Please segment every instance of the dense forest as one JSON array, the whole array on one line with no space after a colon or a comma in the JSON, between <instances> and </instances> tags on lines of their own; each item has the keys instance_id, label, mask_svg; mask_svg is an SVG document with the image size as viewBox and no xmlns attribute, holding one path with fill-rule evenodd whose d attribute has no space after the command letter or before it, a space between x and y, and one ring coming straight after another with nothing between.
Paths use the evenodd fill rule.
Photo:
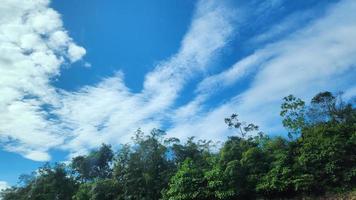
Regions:
<instances>
[{"instance_id":1,"label":"dense forest","mask_svg":"<svg viewBox=\"0 0 356 200\"><path fill-rule=\"evenodd\" d=\"M291 95L284 98L281 107L282 122L289 134L285 137L273 137L260 131L258 126L241 121L236 113L225 119L226 126L235 130L236 134L222 143L204 140L197 140L192 137L182 142L175 138L168 138L162 130L154 129L147 135L140 130L137 131L130 144L121 145L117 152L113 151L110 145L103 144L99 149L93 151L87 155L74 157L69 163L46 164L31 174L20 176L18 185L2 191L0 195L4 200L65 200L69 199L82 200L220 200L247 199L274 199L297 198L303 196L315 197L330 193L336 194L355 191L356 181L356 112L355 103L351 101L346 102L341 99L341 95L336 95L329 92L321 92L311 99L311 103L306 103L302 100Z\"/></svg>"}]
</instances>

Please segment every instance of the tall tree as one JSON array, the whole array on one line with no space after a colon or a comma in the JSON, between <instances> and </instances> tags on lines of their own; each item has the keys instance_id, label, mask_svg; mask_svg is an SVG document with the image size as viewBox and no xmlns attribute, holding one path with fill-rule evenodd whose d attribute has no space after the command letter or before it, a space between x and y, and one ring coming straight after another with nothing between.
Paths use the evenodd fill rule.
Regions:
<instances>
[{"instance_id":1,"label":"tall tree","mask_svg":"<svg viewBox=\"0 0 356 200\"><path fill-rule=\"evenodd\" d=\"M119 181L123 189L124 199L142 199L153 200L161 198L161 190L167 186L172 168L173 163L167 158L167 148L163 143L164 132L158 129L155 129L151 131L150 135L145 135L139 130L136 134L132 148L128 147L122 149L117 158L118 162L115 166L115 178Z\"/></svg>"},{"instance_id":2,"label":"tall tree","mask_svg":"<svg viewBox=\"0 0 356 200\"><path fill-rule=\"evenodd\" d=\"M95 179L103 179L111 177L112 173L112 170L110 166L114 156L114 154L112 150L110 145L102 144L102 146L97 150L95 150L89 153L89 155L85 156L79 156L72 159L71 167L76 174L79 180L83 181L81 182L91 181Z\"/></svg>"}]
</instances>

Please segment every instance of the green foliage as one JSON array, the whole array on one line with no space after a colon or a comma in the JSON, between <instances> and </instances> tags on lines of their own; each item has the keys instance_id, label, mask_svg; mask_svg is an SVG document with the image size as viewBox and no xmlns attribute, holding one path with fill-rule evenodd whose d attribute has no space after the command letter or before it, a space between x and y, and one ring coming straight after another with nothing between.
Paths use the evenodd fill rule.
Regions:
<instances>
[{"instance_id":1,"label":"green foliage","mask_svg":"<svg viewBox=\"0 0 356 200\"><path fill-rule=\"evenodd\" d=\"M150 200L159 199L161 195L161 190L168 185L169 178L173 173L174 167L173 162L167 158L167 148L163 143L164 132L155 128L151 133L152 134L145 136L139 129L134 138L135 143L131 149L129 146L124 146L117 156L117 161L114 166L114 178L118 181L123 193L121 199L145 199Z\"/></svg>"},{"instance_id":2,"label":"green foliage","mask_svg":"<svg viewBox=\"0 0 356 200\"><path fill-rule=\"evenodd\" d=\"M285 126L290 134L291 138L275 137L268 137L259 132L256 125L240 121L236 113L225 119L225 123L238 131L237 136L230 137L217 148L212 141L199 140L195 142L194 137L188 138L184 144L175 138L166 138L164 131L157 129L152 130L150 134L146 135L139 129L136 133L131 144L121 145L117 152L113 153L111 146L103 144L100 148L85 155L73 158L70 164L45 165L30 175L22 175L20 179L21 183L17 186L1 191L0 196L3 200L51 200L56 199L65 200L69 199L82 200L191 200L272 199L284 199L299 196L321 195L328 192L345 192L354 190L356 181L356 110L353 104L343 102L340 96L335 96L329 92L321 92L311 99L310 104L306 105L304 101L291 95L284 98L281 114Z\"/></svg>"},{"instance_id":3,"label":"green foliage","mask_svg":"<svg viewBox=\"0 0 356 200\"><path fill-rule=\"evenodd\" d=\"M352 173L355 169L356 158L354 151L356 149L355 136L356 131L355 127L349 127L342 124L327 123L323 124L319 124L309 128L303 133L303 137L300 141L301 145L299 150L300 152L299 161L306 171L313 174L315 180L318 185L314 187L320 189L330 189L339 185L349 186L355 177Z\"/></svg>"},{"instance_id":4,"label":"green foliage","mask_svg":"<svg viewBox=\"0 0 356 200\"><path fill-rule=\"evenodd\" d=\"M256 191L264 196L270 196L268 197L279 196L293 193L293 186L292 182L294 174L294 167L293 165L295 156L295 152L293 147L293 143L288 143L284 138L278 137L273 139L269 139L264 145L262 149L266 157L267 161L269 165L269 169L266 173L261 176L256 186Z\"/></svg>"},{"instance_id":5,"label":"green foliage","mask_svg":"<svg viewBox=\"0 0 356 200\"><path fill-rule=\"evenodd\" d=\"M168 200L191 200L189 199L202 200L207 199L206 182L202 169L196 164L195 164L193 160L188 157L182 164L179 168L175 175L171 179L169 185L169 189L163 192L163 199Z\"/></svg>"},{"instance_id":6,"label":"green foliage","mask_svg":"<svg viewBox=\"0 0 356 200\"><path fill-rule=\"evenodd\" d=\"M291 138L293 138L293 135L296 135L301 132L301 131L305 125L305 102L300 99L293 96L294 95L290 95L288 96L283 98L284 101L281 106L281 110L280 114L283 118L282 122L284 127L288 129L289 132L288 135Z\"/></svg>"},{"instance_id":7,"label":"green foliage","mask_svg":"<svg viewBox=\"0 0 356 200\"><path fill-rule=\"evenodd\" d=\"M33 200L48 200L57 199L66 200L70 200L74 194L77 188L77 185L75 181L69 177L67 177L67 172L65 166L61 164L56 164L53 168L47 164L38 170L38 174L23 187L14 187L5 191L1 193L1 197L5 200L20 200L24 199Z\"/></svg>"},{"instance_id":8,"label":"green foliage","mask_svg":"<svg viewBox=\"0 0 356 200\"><path fill-rule=\"evenodd\" d=\"M259 141L262 141L260 137L245 139L238 137L230 137L225 143L218 156L216 164L212 168L206 175L208 182L208 187L210 191L216 199L239 199L237 198L247 199L255 197L254 194L256 185L259 178L268 168L268 165L265 154L259 146Z\"/></svg>"},{"instance_id":9,"label":"green foliage","mask_svg":"<svg viewBox=\"0 0 356 200\"><path fill-rule=\"evenodd\" d=\"M111 149L111 146L104 144L98 150L94 151L93 151L87 156L79 156L72 159L71 167L76 174L77 174L77 178L83 182L90 181L96 179L103 179L108 178L111 176L112 172L110 165L114 155Z\"/></svg>"},{"instance_id":10,"label":"green foliage","mask_svg":"<svg viewBox=\"0 0 356 200\"><path fill-rule=\"evenodd\" d=\"M74 200L112 200L116 198L121 192L117 182L115 180L111 179L102 179L104 180L100 180L90 183L85 183L81 184L77 192L73 197Z\"/></svg>"}]
</instances>

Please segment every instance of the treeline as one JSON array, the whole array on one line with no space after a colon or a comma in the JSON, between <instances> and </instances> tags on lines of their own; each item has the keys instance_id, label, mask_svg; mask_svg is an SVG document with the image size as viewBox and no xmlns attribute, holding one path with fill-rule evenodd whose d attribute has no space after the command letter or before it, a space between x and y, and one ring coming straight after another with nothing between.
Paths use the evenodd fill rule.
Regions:
<instances>
[{"instance_id":1,"label":"treeline","mask_svg":"<svg viewBox=\"0 0 356 200\"><path fill-rule=\"evenodd\" d=\"M224 121L231 128L236 129L236 136L230 137L222 144L217 144L211 141L200 140L196 141L193 137L182 143L178 139L165 137L165 132L157 129L148 134L138 130L130 145L122 145L115 154L110 146L104 144L98 149L85 156L74 157L69 164L45 165L31 175L21 175L19 185L2 191L0 196L5 200L65 200L70 199L81 200L212 200L257 199L290 198L303 195L312 196L318 196L328 192L336 193L354 190L356 181L356 110L353 103L346 103L341 100L340 95L334 95L329 92L323 92L316 95L307 106L304 101L291 95L285 98L281 108L281 115L283 119L283 124L289 132L289 137L270 137L258 131L258 126L239 121L238 117L235 113Z\"/></svg>"}]
</instances>

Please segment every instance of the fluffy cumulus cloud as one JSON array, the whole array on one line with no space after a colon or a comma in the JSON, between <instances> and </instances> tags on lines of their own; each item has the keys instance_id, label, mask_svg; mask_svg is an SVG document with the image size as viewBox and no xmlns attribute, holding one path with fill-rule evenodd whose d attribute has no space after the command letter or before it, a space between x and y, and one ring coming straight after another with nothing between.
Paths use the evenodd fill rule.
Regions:
<instances>
[{"instance_id":1,"label":"fluffy cumulus cloud","mask_svg":"<svg viewBox=\"0 0 356 200\"><path fill-rule=\"evenodd\" d=\"M244 120L258 123L267 131L279 131L278 112L281 97L293 93L299 96L308 98L314 93L325 89L346 91L345 96L351 97L355 94L354 79L356 59L356 44L354 38L356 34L356 1L346 0L331 5L324 14L312 20L309 13L305 13L303 19L311 21L304 26L299 26L301 20L292 15L282 22L277 31L269 30L249 40L255 43L261 43L251 54L237 60L235 64L218 73L206 76L216 57L222 55L221 51L228 46L235 45L230 43L234 38L239 37L239 31L249 27L251 22L245 7L235 7L223 1L199 1L189 29L184 37L176 54L154 66L152 71L146 74L142 91L134 93L125 84L125 75L120 71L96 84L86 86L71 92L56 88L50 83L53 78L60 75L61 65L81 60L86 52L84 48L76 45L63 27L60 15L49 7L49 2L44 0L25 1L15 0L4 0L0 6L0 98L0 141L5 150L19 153L30 160L50 160L49 149L64 149L71 152L70 156L81 154L103 143L117 144L129 141L135 129L149 130L153 128L166 127L169 136L174 136L182 139L192 135L199 137L220 140L233 133L223 125L223 119L233 112L238 112ZM243 91L235 94L229 99L224 99L217 107L208 109L208 101L227 88L239 85L245 77L250 77L250 86ZM196 86L195 92L190 102L177 108L176 103L186 87L197 75L205 77ZM255 13L264 14L272 9L279 8L282 1L274 1L273 5L268 3L252 4ZM282 35L281 40L270 39ZM87 62L86 67L92 66Z\"/></svg>"},{"instance_id":2,"label":"fluffy cumulus cloud","mask_svg":"<svg viewBox=\"0 0 356 200\"><path fill-rule=\"evenodd\" d=\"M10 151L22 154L24 157L35 160L50 160L50 155L46 152L53 146L60 145L63 141L63 137L58 130L59 128L54 120L49 119L50 113L46 111L46 108L57 106L58 100L56 89L52 87L50 83L52 78L59 75L61 63L75 61L81 58L85 52L82 47L77 46L68 35L63 27L60 15L54 10L49 7L49 2L45 0L21 1L23 0L3 0L0 6L0 49L1 53L0 58L0 140L4 149Z\"/></svg>"}]
</instances>

